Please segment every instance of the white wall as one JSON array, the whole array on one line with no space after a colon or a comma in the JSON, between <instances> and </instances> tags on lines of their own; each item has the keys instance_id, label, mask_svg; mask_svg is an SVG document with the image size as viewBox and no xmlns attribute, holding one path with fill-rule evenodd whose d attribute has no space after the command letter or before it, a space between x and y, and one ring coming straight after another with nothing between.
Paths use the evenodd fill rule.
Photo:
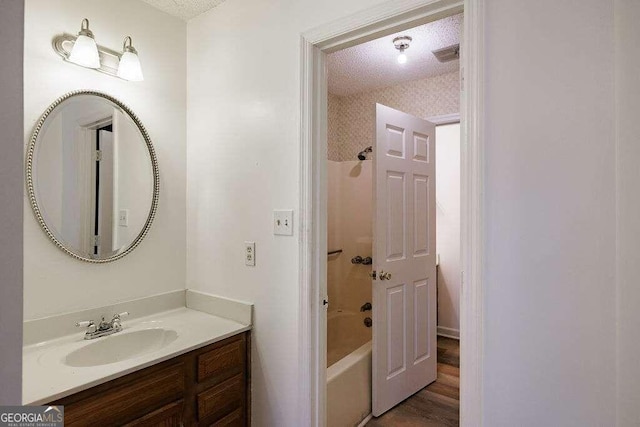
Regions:
<instances>
[{"instance_id":1,"label":"white wall","mask_svg":"<svg viewBox=\"0 0 640 427\"><path fill-rule=\"evenodd\" d=\"M617 226L618 244L617 252L618 256L617 272L618 284L618 373L617 408L619 426L640 426L640 362L640 342L638 338L640 329L640 286L638 286L640 274L640 169L637 165L640 161L640 99L640 27L640 2L633 0L616 0L616 55L615 59L616 71L617 154L618 170L617 176L618 220Z\"/></svg>"},{"instance_id":2,"label":"white wall","mask_svg":"<svg viewBox=\"0 0 640 427\"><path fill-rule=\"evenodd\" d=\"M613 2L594 0L566 1L486 0L486 160L484 205L485 209L485 275L484 416L485 426L602 426L615 424L615 292L615 171L613 63L614 57Z\"/></svg>"},{"instance_id":3,"label":"white wall","mask_svg":"<svg viewBox=\"0 0 640 427\"><path fill-rule=\"evenodd\" d=\"M460 124L436 126L436 251L439 257L438 278L438 333L442 333L452 336L459 337L460 321L460 281L461 277L460 224Z\"/></svg>"},{"instance_id":4,"label":"white wall","mask_svg":"<svg viewBox=\"0 0 640 427\"><path fill-rule=\"evenodd\" d=\"M187 287L255 303L252 358L252 418L256 426L297 426L298 388L299 251L297 229L293 237L272 236L272 210L278 208L295 208L294 229L297 225L299 200L299 179L300 33L376 3L369 0L329 0L321 2L310 0L232 0L188 22L188 164ZM243 253L244 240L256 241L256 267L245 267Z\"/></svg>"},{"instance_id":5,"label":"white wall","mask_svg":"<svg viewBox=\"0 0 640 427\"><path fill-rule=\"evenodd\" d=\"M0 144L2 151L0 158L0 200L2 204L0 211L0 293L0 399L0 405L20 405L22 392L21 382L22 348L22 315L23 241L22 231L23 225L23 211L21 202L23 195L23 147L22 143L23 101L23 55L24 7L22 2L9 0L0 0L0 91Z\"/></svg>"},{"instance_id":6,"label":"white wall","mask_svg":"<svg viewBox=\"0 0 640 427\"><path fill-rule=\"evenodd\" d=\"M615 417L615 177L613 95L613 5L596 0L570 1L493 0L486 2L486 94L487 131L485 208L486 212L486 325L484 371L484 425L609 425ZM188 164L188 287L256 302L253 378L253 415L256 425L294 425L297 396L298 247L297 238L277 238L271 235L271 209L298 206L299 128L299 33L374 3L363 1L281 1L231 0L188 23ZM256 240L258 265L251 269L243 266L242 241Z\"/></svg>"},{"instance_id":7,"label":"white wall","mask_svg":"<svg viewBox=\"0 0 640 427\"><path fill-rule=\"evenodd\" d=\"M115 96L134 110L149 132L158 156L161 176L159 210L149 234L137 249L121 260L103 265L95 265L77 261L56 248L46 237L37 224L25 196L24 225L24 276L25 320L53 314L109 304L138 297L184 288L186 261L185 249L186 243L186 83L186 23L141 2L124 0L59 0L27 0L25 13L24 94L24 139L26 143L38 118L51 102L68 91L80 89L96 89ZM89 19L98 43L119 51L125 35L131 35L141 58L145 82L128 82L65 62L52 50L51 43L54 36L65 32L76 33L84 17Z\"/></svg>"}]
</instances>

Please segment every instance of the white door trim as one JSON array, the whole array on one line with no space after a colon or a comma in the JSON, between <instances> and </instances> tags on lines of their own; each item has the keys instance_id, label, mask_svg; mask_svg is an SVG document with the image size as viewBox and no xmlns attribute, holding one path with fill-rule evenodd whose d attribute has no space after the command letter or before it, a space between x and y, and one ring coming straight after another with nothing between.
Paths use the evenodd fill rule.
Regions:
<instances>
[{"instance_id":1,"label":"white door trim","mask_svg":"<svg viewBox=\"0 0 640 427\"><path fill-rule=\"evenodd\" d=\"M321 301L327 296L321 294L326 288L327 237L326 230L326 124L327 120L326 101L327 86L325 57L328 53L441 18L465 10L461 65L461 239L463 276L461 294L461 426L482 426L482 393L483 315L483 203L483 117L484 9L484 0L392 0L304 33L301 37L301 96L300 129L301 147L300 170L300 281L299 360L300 374L298 412L300 426L321 427L325 426L326 394L326 311Z\"/></svg>"},{"instance_id":2,"label":"white door trim","mask_svg":"<svg viewBox=\"0 0 640 427\"><path fill-rule=\"evenodd\" d=\"M443 115L429 117L425 119L433 123L437 126L458 123L461 121L460 117L460 113L452 113Z\"/></svg>"}]
</instances>

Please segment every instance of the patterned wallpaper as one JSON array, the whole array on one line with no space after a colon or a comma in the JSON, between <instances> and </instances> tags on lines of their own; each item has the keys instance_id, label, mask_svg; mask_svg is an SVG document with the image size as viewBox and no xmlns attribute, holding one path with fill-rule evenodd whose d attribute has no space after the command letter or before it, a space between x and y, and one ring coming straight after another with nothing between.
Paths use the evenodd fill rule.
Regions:
<instances>
[{"instance_id":1,"label":"patterned wallpaper","mask_svg":"<svg viewBox=\"0 0 640 427\"><path fill-rule=\"evenodd\" d=\"M328 100L328 159L334 161L355 160L358 153L368 146L373 145L375 134L375 104L379 103L422 118L459 112L460 91L459 86L459 71L424 79L405 83L372 91L340 97L329 93Z\"/></svg>"}]
</instances>

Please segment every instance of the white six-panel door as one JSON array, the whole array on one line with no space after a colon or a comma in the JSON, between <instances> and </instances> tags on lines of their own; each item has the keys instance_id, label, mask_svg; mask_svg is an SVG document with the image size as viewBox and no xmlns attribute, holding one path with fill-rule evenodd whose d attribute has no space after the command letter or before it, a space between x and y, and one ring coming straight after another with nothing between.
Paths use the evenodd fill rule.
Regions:
<instances>
[{"instance_id":1,"label":"white six-panel door","mask_svg":"<svg viewBox=\"0 0 640 427\"><path fill-rule=\"evenodd\" d=\"M437 370L436 321L435 158L435 126L429 122L379 104L376 104L376 143L374 155L374 265L377 276L373 281L373 390L372 395L373 415L378 416L435 380Z\"/></svg>"}]
</instances>

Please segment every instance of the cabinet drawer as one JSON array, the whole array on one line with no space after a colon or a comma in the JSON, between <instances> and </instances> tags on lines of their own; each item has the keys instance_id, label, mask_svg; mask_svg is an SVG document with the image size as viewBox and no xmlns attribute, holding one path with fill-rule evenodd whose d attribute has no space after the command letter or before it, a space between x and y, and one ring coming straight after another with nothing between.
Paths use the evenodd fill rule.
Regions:
<instances>
[{"instance_id":1,"label":"cabinet drawer","mask_svg":"<svg viewBox=\"0 0 640 427\"><path fill-rule=\"evenodd\" d=\"M242 410L244 406L246 388L245 387L245 379L243 374L239 374L218 385L198 394L197 398L198 418L199 421L209 420L214 421L218 420L222 421L224 417L239 409Z\"/></svg>"},{"instance_id":2,"label":"cabinet drawer","mask_svg":"<svg viewBox=\"0 0 640 427\"><path fill-rule=\"evenodd\" d=\"M209 425L212 427L242 427L246 425L244 421L244 410L241 408L239 408L234 411L221 419Z\"/></svg>"},{"instance_id":3,"label":"cabinet drawer","mask_svg":"<svg viewBox=\"0 0 640 427\"><path fill-rule=\"evenodd\" d=\"M181 400L165 406L134 421L125 425L125 427L178 427L182 426L183 418L183 410L184 402Z\"/></svg>"},{"instance_id":4,"label":"cabinet drawer","mask_svg":"<svg viewBox=\"0 0 640 427\"><path fill-rule=\"evenodd\" d=\"M230 342L225 342L220 346L198 356L198 382L202 382L206 380L213 379L220 381L224 380L244 371L246 355L246 340L245 335L233 338Z\"/></svg>"},{"instance_id":5,"label":"cabinet drawer","mask_svg":"<svg viewBox=\"0 0 640 427\"><path fill-rule=\"evenodd\" d=\"M140 417L168 403L180 399L185 390L185 370L183 362L165 367L152 373L137 378L133 381L122 384L81 400L65 404L65 426L82 425L121 425Z\"/></svg>"}]
</instances>

